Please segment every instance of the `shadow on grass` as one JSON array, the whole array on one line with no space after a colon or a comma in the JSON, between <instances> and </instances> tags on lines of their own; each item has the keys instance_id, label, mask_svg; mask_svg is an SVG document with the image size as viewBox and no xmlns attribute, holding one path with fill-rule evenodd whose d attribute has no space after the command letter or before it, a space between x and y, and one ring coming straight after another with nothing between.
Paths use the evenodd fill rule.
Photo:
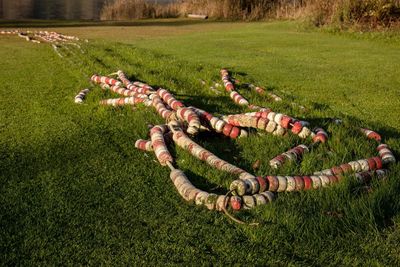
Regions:
<instances>
[{"instance_id":1,"label":"shadow on grass","mask_svg":"<svg viewBox=\"0 0 400 267\"><path fill-rule=\"evenodd\" d=\"M204 177L201 176L196 174L190 170L185 170L185 173L187 177L194 186L200 189L211 193L220 194L224 194L226 193L226 189L219 185L211 182Z\"/></svg>"}]
</instances>

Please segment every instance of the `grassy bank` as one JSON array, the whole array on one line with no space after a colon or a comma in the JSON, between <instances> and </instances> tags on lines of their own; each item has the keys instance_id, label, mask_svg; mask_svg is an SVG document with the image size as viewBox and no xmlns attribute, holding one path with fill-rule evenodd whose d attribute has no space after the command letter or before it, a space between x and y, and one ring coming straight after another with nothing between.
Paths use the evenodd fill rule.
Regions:
<instances>
[{"instance_id":1,"label":"grassy bank","mask_svg":"<svg viewBox=\"0 0 400 267\"><path fill-rule=\"evenodd\" d=\"M179 264L220 264L329 265L396 265L400 263L398 243L400 238L399 164L395 165L388 180L373 182L371 193L366 193L349 178L338 185L318 191L282 194L273 204L236 215L243 220L261 222L258 228L233 224L220 214L189 205L180 198L168 178L168 171L155 163L153 154L134 150L135 139L146 137L148 123L162 122L152 109L108 108L98 106L99 99L109 96L98 88L88 95L87 104L79 106L73 103L73 98L80 89L89 86L88 79L92 73L108 74L122 68L129 76L168 88L185 102L217 113L231 113L240 111L223 91L217 96L198 80L217 81L219 68L226 67L232 70L239 79L262 85L285 97L283 103L272 103L266 98L243 92L250 100L325 127L331 137L329 142L311 152L300 165L286 165L279 174L306 173L343 162L375 154L373 144L352 130L351 126L366 126L379 131L398 156L400 151L399 59L399 42L299 30L296 23L219 23L170 25L159 21L159 25L92 27L65 27L57 31L90 39L88 44L83 44L84 55L75 49L63 50L64 58L59 58L49 46L28 43L17 37L0 37L2 65L0 99L0 211L1 263L6 264L115 264L130 263L155 265L164 262ZM283 138L266 135L232 141L216 136L208 139L200 137L196 140L218 155L248 170L258 158L261 162L260 170L254 171L258 176L274 173L268 166L269 159L301 141L295 137ZM177 163L199 187L212 190L228 186L232 178L221 172L212 170L180 149L176 149ZM346 123L345 127L334 126L330 121L330 117L342 117ZM307 107L307 112L290 105L293 100Z\"/></svg>"}]
</instances>

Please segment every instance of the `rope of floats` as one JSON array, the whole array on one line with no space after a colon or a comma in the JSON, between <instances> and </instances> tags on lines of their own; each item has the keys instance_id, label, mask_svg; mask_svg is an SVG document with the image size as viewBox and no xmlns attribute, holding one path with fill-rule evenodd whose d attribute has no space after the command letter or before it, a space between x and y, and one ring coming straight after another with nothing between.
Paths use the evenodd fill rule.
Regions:
<instances>
[{"instance_id":1,"label":"rope of floats","mask_svg":"<svg viewBox=\"0 0 400 267\"><path fill-rule=\"evenodd\" d=\"M203 206L211 210L223 211L232 219L239 223L244 223L230 215L228 209L237 211L243 209L249 209L272 202L276 197L277 193L317 189L329 186L339 182L347 175L352 175L362 184L370 182L374 177L383 177L387 175L389 165L397 161L388 145L383 143L380 135L373 130L361 128L360 132L367 138L377 142L376 155L368 158L352 161L315 172L309 175L296 175L288 176L276 175L256 176L220 158L194 141L192 137L205 130L229 137L233 139L245 137L249 135L248 129L263 131L278 136L290 134L296 135L302 139L311 141L311 145L301 144L294 147L271 159L269 163L272 168L279 169L285 162L290 161L300 162L304 154L309 152L312 148L328 141L328 135L324 129L317 127L311 130L309 122L302 121L285 114L274 112L270 108L260 107L252 104L235 89L235 85L238 81L232 78L227 69L221 69L220 74L225 89L234 103L250 108L254 112L217 116L193 106L186 106L167 90L163 88L156 89L145 83L137 81L131 82L121 70L116 73L117 79L105 76L93 75L90 80L100 86L124 97L120 98L101 100L99 104L112 106L133 105L143 104L154 109L165 120L165 124L152 126L150 130L150 140L139 139L134 143L137 149L154 152L155 156L160 164L170 169L170 178L176 189L184 200ZM187 151L192 155L214 168L229 173L235 178L231 183L226 195L210 193L198 188L193 185L183 171L175 167L174 159L170 152L168 146L171 142ZM83 89L75 98L75 103L82 103L90 89ZM264 88L249 84L248 87L258 94L266 94ZM281 101L280 96L271 93L267 94L275 101ZM340 124L340 119L335 121Z\"/></svg>"},{"instance_id":2,"label":"rope of floats","mask_svg":"<svg viewBox=\"0 0 400 267\"><path fill-rule=\"evenodd\" d=\"M16 29L12 30L0 30L0 35L14 35L24 39L29 42L41 44L39 43L47 43L51 45L54 51L61 58L65 57L60 53L60 47L64 47L69 48L65 45L71 45L76 46L82 53L81 45L77 43L81 40L77 37L63 34L52 31L43 31L41 30L37 31L33 31L29 30L25 31Z\"/></svg>"}]
</instances>

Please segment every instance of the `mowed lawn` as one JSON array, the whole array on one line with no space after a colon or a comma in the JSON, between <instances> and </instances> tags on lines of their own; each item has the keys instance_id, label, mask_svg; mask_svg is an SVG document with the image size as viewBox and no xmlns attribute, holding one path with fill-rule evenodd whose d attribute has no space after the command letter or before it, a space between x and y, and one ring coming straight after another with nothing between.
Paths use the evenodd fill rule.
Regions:
<instances>
[{"instance_id":1,"label":"mowed lawn","mask_svg":"<svg viewBox=\"0 0 400 267\"><path fill-rule=\"evenodd\" d=\"M284 99L280 104L248 91L241 91L250 101L310 122L314 126L323 126L328 132L330 139L307 154L301 164L287 164L278 170L271 170L268 163L271 158L302 142L295 136L280 137L254 134L246 139L230 140L218 135L199 135L195 140L219 156L258 175L281 174L306 174L341 163L376 155L376 143L363 137L357 130L361 125L379 131L399 159L400 147L400 38L387 38L383 35L353 34L335 34L304 28L293 22L245 23L176 21L166 20L122 24L107 26L59 27L55 31L76 35L89 42L82 41L82 51L74 47L60 50L64 57L60 58L49 45L29 43L15 36L0 36L0 257L2 265L45 265L110 264L161 265L165 263L191 265L231 264L248 265L400 265L400 168L398 164L390 166L391 173L386 179L373 181L370 190L365 190L350 176L337 185L317 191L279 194L276 203L234 214L246 222L260 222L259 227L236 225L222 214L186 203L177 193L169 178L169 171L157 163L153 154L136 150L133 143L139 138L147 138L147 124L164 123L153 109L144 107L130 108L99 107L98 100L116 96L90 84L89 79L93 73L107 74L123 69L130 78L145 81L152 85L165 87L186 103L220 114L237 113L247 111L234 105L221 87L218 94L208 88L219 79L219 69L226 66L243 82L252 82L272 90ZM181 149L171 147L176 163L198 187L215 192L224 192L234 178L210 168ZM84 105L74 105L73 97L86 86L92 89ZM336 126L330 118L343 118L344 125ZM292 105L291 101L304 105L306 111ZM252 164L259 159L261 166L253 171Z\"/></svg>"}]
</instances>

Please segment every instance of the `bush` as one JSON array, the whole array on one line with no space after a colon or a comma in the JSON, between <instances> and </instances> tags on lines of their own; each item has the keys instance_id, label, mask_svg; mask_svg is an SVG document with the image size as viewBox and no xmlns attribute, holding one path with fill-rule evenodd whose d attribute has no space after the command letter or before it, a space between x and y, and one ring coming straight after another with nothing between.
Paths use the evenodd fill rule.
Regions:
<instances>
[{"instance_id":1,"label":"bush","mask_svg":"<svg viewBox=\"0 0 400 267\"><path fill-rule=\"evenodd\" d=\"M400 22L400 0L328 0L324 1L316 0L308 3L308 16L315 25L319 26L329 24L335 24L348 26L353 25L362 25L370 28L385 27L389 27Z\"/></svg>"}]
</instances>

